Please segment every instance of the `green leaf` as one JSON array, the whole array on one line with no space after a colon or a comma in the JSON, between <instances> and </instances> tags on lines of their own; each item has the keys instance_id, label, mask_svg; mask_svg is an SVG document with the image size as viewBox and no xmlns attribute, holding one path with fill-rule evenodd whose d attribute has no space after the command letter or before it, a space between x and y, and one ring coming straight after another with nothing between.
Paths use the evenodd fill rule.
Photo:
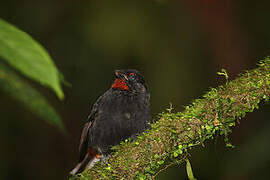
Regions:
<instances>
[{"instance_id":1,"label":"green leaf","mask_svg":"<svg viewBox=\"0 0 270 180\"><path fill-rule=\"evenodd\" d=\"M46 51L38 42L33 39L26 33L20 30L14 26L0 19L0 56L8 63L17 70L26 76L54 90L57 95L60 99L64 99L64 95L60 83L60 74L57 69L57 68L49 55Z\"/></svg>"},{"instance_id":2,"label":"green leaf","mask_svg":"<svg viewBox=\"0 0 270 180\"><path fill-rule=\"evenodd\" d=\"M186 169L188 177L189 180L196 180L196 179L193 174L191 165L188 159L186 159Z\"/></svg>"},{"instance_id":3,"label":"green leaf","mask_svg":"<svg viewBox=\"0 0 270 180\"><path fill-rule=\"evenodd\" d=\"M65 133L65 129L62 123L61 119L55 111L42 95L21 78L7 66L1 63L0 64L0 89L1 89L6 92L12 97L17 100L21 101L24 105L41 118L45 120L50 124L54 125L58 127Z\"/></svg>"},{"instance_id":4,"label":"green leaf","mask_svg":"<svg viewBox=\"0 0 270 180\"><path fill-rule=\"evenodd\" d=\"M226 70L227 69L223 69L222 67L221 72L217 72L218 75L225 76L226 80L227 83L228 81L229 75L228 74Z\"/></svg>"}]
</instances>

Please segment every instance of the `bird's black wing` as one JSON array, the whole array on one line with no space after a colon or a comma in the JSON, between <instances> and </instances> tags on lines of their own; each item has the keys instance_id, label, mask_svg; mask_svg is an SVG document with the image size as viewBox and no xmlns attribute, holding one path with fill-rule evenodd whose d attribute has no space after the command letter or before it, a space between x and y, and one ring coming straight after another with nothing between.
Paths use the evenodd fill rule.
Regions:
<instances>
[{"instance_id":1,"label":"bird's black wing","mask_svg":"<svg viewBox=\"0 0 270 180\"><path fill-rule=\"evenodd\" d=\"M98 110L100 103L101 100L103 99L104 95L100 97L93 106L90 115L88 117L87 121L84 126L82 132L80 140L79 149L79 162L83 161L84 158L87 152L88 148L88 146L89 130L94 122L97 118Z\"/></svg>"}]
</instances>

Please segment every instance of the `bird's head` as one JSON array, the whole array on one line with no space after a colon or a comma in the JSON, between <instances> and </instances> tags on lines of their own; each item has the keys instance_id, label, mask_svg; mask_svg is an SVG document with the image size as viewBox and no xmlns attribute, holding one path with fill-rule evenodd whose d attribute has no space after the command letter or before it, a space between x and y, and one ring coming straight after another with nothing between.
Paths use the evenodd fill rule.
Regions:
<instances>
[{"instance_id":1,"label":"bird's head","mask_svg":"<svg viewBox=\"0 0 270 180\"><path fill-rule=\"evenodd\" d=\"M148 91L148 88L144 79L140 72L134 69L127 69L123 70L115 70L115 80L111 87L114 89L118 89L123 90L135 92L144 92Z\"/></svg>"}]
</instances>

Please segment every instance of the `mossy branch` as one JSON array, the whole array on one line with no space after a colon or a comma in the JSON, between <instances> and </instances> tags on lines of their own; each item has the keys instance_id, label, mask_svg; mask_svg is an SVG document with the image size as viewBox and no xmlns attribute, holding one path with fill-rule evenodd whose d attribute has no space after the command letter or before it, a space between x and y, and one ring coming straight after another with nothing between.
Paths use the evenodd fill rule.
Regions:
<instances>
[{"instance_id":1,"label":"mossy branch","mask_svg":"<svg viewBox=\"0 0 270 180\"><path fill-rule=\"evenodd\" d=\"M199 145L203 145L204 140L211 139L216 134L224 135L226 140L237 120L243 118L247 112L251 112L258 108L258 104L263 100L268 102L270 95L270 57L258 62L258 67L253 70L247 71L234 80L216 88L212 88L200 99L195 100L192 104L187 106L183 112L173 113L168 108L168 112L162 113L159 120L152 124L152 128L133 141L127 140L119 145L114 147L115 151L107 161L107 163L98 163L90 170L84 172L73 178L74 180L79 179L153 179L161 169L165 168L171 164L184 162L186 153L189 149ZM230 146L229 142L227 145Z\"/></svg>"}]
</instances>

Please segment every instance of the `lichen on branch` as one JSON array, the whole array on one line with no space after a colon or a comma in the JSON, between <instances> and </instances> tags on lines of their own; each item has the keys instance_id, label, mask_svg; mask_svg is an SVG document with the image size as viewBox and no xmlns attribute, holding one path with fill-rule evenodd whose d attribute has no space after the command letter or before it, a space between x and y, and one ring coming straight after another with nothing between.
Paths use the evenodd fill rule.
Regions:
<instances>
[{"instance_id":1,"label":"lichen on branch","mask_svg":"<svg viewBox=\"0 0 270 180\"><path fill-rule=\"evenodd\" d=\"M212 88L200 99L194 100L190 105L186 106L183 112L172 113L170 109L166 112L160 114L159 120L151 125L151 129L139 136L134 141L127 140L119 145L113 147L114 151L106 163L99 162L93 168L82 173L72 178L73 180L96 179L121 179L125 180L132 179L153 179L163 169L172 164L184 162L188 150L202 144L205 140L212 139L215 134L225 135L225 142L228 136L231 132L231 127L236 125L236 121L244 117L247 112L253 112L258 106L261 101L269 101L270 95L270 58L268 57L258 63L258 68L247 71L234 80L228 81L223 85L216 88ZM230 143L226 142L229 147Z\"/></svg>"}]
</instances>

